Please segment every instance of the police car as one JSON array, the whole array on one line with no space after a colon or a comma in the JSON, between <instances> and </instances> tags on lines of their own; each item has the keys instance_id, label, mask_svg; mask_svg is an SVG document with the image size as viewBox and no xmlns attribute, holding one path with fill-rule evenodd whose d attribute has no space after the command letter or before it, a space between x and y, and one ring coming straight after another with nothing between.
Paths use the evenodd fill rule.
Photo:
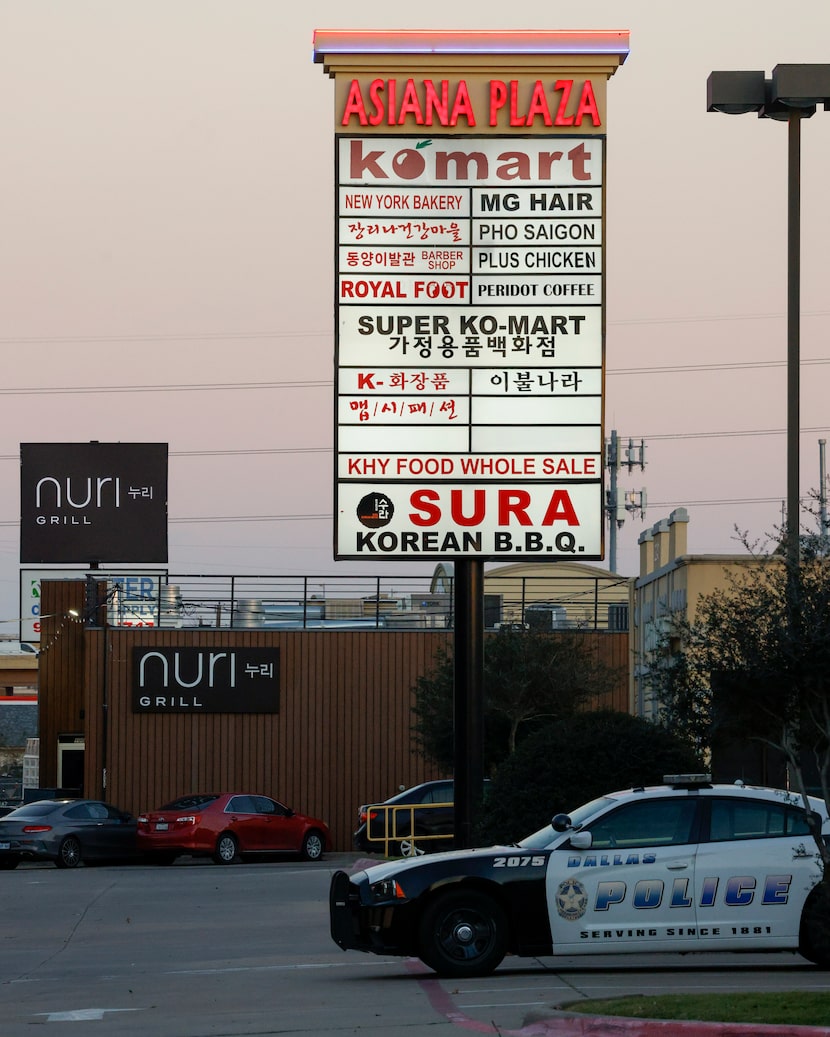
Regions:
<instances>
[{"instance_id":1,"label":"police car","mask_svg":"<svg viewBox=\"0 0 830 1037\"><path fill-rule=\"evenodd\" d=\"M462 977L492 973L507 953L523 956L577 955L626 952L763 951L789 949L824 967L830 967L830 897L826 898L817 839L830 840L830 823L824 801L810 797L808 811L800 797L784 790L712 783L708 775L667 775L662 786L632 789L603 796L566 815L556 815L549 825L515 845L456 851L386 862L359 871L336 871L330 889L331 936L340 947L387 955L415 956L441 975Z\"/></svg>"}]
</instances>

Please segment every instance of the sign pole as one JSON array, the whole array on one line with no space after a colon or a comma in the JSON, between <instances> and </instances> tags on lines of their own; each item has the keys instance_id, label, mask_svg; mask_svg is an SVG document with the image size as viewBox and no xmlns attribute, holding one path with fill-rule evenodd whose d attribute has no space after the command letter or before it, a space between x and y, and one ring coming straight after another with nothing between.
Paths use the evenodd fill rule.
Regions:
<instances>
[{"instance_id":1,"label":"sign pole","mask_svg":"<svg viewBox=\"0 0 830 1037\"><path fill-rule=\"evenodd\" d=\"M454 772L455 848L468 848L474 845L474 824L483 786L484 732L484 646L483 563L476 560L461 560L455 563L454 688Z\"/></svg>"},{"instance_id":2,"label":"sign pole","mask_svg":"<svg viewBox=\"0 0 830 1037\"><path fill-rule=\"evenodd\" d=\"M455 564L454 766L455 844L470 847L483 784L484 609L483 565L486 561L547 563L604 558L603 441L607 81L628 56L628 32L315 31L314 59L335 82L335 560L437 562Z\"/></svg>"}]
</instances>

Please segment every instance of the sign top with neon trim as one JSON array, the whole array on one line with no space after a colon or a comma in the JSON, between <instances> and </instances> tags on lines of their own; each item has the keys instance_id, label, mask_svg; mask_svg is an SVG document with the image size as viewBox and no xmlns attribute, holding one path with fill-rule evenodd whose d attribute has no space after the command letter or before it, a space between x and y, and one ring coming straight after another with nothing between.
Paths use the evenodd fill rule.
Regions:
<instances>
[{"instance_id":1,"label":"sign top with neon trim","mask_svg":"<svg viewBox=\"0 0 830 1037\"><path fill-rule=\"evenodd\" d=\"M558 55L605 54L617 56L621 65L629 54L629 34L628 30L542 31L416 31L315 30L314 35L314 62L324 62L327 55L390 54L464 55L485 54Z\"/></svg>"}]
</instances>

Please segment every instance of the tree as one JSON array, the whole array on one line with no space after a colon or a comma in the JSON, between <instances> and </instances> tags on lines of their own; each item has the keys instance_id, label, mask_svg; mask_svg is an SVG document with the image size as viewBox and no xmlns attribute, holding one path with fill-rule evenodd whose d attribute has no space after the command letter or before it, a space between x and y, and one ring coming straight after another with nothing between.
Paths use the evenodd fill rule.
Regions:
<instances>
[{"instance_id":1,"label":"tree","mask_svg":"<svg viewBox=\"0 0 830 1037\"><path fill-rule=\"evenodd\" d=\"M479 826L480 843L512 843L549 823L556 812L566 812L607 792L639 785L661 784L665 774L695 772L701 769L700 758L684 739L653 722L615 711L598 711L576 714L563 723L549 726L524 740L513 755L502 763L493 780L486 799L486 810Z\"/></svg>"},{"instance_id":2,"label":"tree","mask_svg":"<svg viewBox=\"0 0 830 1037\"><path fill-rule=\"evenodd\" d=\"M485 772L491 773L502 759L514 752L519 741L529 733L575 712L590 698L607 693L619 675L595 657L584 634L576 632L539 633L523 629L505 628L485 638L484 682ZM417 744L425 756L441 766L451 769L454 762L453 729L453 659L447 650L439 650L433 670L416 681L413 730Z\"/></svg>"},{"instance_id":3,"label":"tree","mask_svg":"<svg viewBox=\"0 0 830 1037\"><path fill-rule=\"evenodd\" d=\"M830 567L826 558L806 550L795 570L779 556L756 557L752 564L728 576L728 586L701 599L694 622L677 621L672 632L680 648L651 660L650 682L666 722L702 747L720 735L756 740L779 751L786 762L792 787L807 807L806 766L814 768L820 792L830 811ZM825 882L830 881L830 850L816 830L817 852L824 866Z\"/></svg>"}]
</instances>

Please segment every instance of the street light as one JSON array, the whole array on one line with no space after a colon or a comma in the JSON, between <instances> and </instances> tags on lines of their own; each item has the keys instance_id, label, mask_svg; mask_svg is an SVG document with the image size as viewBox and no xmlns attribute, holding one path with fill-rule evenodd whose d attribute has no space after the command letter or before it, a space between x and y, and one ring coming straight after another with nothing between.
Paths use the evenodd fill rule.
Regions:
<instances>
[{"instance_id":1,"label":"street light","mask_svg":"<svg viewBox=\"0 0 830 1037\"><path fill-rule=\"evenodd\" d=\"M713 71L707 81L707 111L729 114L744 114L755 112L758 117L788 122L787 370L787 466L786 555L789 584L791 588L800 561L799 495L800 383L800 136L801 120L812 116L820 103L827 111L830 106L830 64L778 64L768 79L763 71Z\"/></svg>"}]
</instances>

